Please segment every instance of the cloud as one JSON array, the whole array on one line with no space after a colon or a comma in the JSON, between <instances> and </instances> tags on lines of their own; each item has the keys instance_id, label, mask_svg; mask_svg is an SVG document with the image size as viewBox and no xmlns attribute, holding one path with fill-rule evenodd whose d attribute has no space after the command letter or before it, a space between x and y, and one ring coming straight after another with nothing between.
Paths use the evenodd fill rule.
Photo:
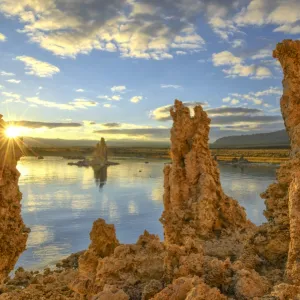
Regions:
<instances>
[{"instance_id":1,"label":"cloud","mask_svg":"<svg viewBox=\"0 0 300 300\"><path fill-rule=\"evenodd\" d=\"M10 125L18 126L22 127L33 128L31 129L41 128L45 127L50 129L55 128L64 127L62 128L76 127L80 127L83 125L79 123L61 123L49 122L31 121L27 121L21 120L23 121L12 121L6 122Z\"/></svg>"},{"instance_id":2,"label":"cloud","mask_svg":"<svg viewBox=\"0 0 300 300\"><path fill-rule=\"evenodd\" d=\"M32 57L28 56L17 56L16 59L17 60L24 62L25 66L26 74L31 75L33 75L39 77L51 77L56 74L60 72L59 68L53 65L46 62L40 61Z\"/></svg>"},{"instance_id":3,"label":"cloud","mask_svg":"<svg viewBox=\"0 0 300 300\"><path fill-rule=\"evenodd\" d=\"M80 93L86 91L83 89L78 89L75 91Z\"/></svg>"},{"instance_id":4,"label":"cloud","mask_svg":"<svg viewBox=\"0 0 300 300\"><path fill-rule=\"evenodd\" d=\"M21 99L21 95L15 93L9 92L1 92L1 93L4 97L16 100L20 100Z\"/></svg>"},{"instance_id":5,"label":"cloud","mask_svg":"<svg viewBox=\"0 0 300 300\"><path fill-rule=\"evenodd\" d=\"M244 47L246 43L245 40L240 39L236 39L232 41L231 44L233 48L235 48Z\"/></svg>"},{"instance_id":6,"label":"cloud","mask_svg":"<svg viewBox=\"0 0 300 300\"><path fill-rule=\"evenodd\" d=\"M114 128L119 127L122 125L119 123L103 123L102 126L110 128Z\"/></svg>"},{"instance_id":7,"label":"cloud","mask_svg":"<svg viewBox=\"0 0 300 300\"><path fill-rule=\"evenodd\" d=\"M165 84L161 84L161 88L169 88L178 89L183 87L179 85Z\"/></svg>"},{"instance_id":8,"label":"cloud","mask_svg":"<svg viewBox=\"0 0 300 300\"><path fill-rule=\"evenodd\" d=\"M111 108L112 106L113 105L107 103L102 106L106 108Z\"/></svg>"},{"instance_id":9,"label":"cloud","mask_svg":"<svg viewBox=\"0 0 300 300\"><path fill-rule=\"evenodd\" d=\"M131 98L130 101L130 102L135 103L141 102L140 101L144 98L141 96L135 96Z\"/></svg>"},{"instance_id":10,"label":"cloud","mask_svg":"<svg viewBox=\"0 0 300 300\"><path fill-rule=\"evenodd\" d=\"M159 107L154 110L150 112L150 117L155 120L160 121L167 121L172 120L172 119L170 115L170 109L174 106L172 105L168 105L160 107ZM207 106L207 103L197 102L184 102L185 106L189 107L191 109L198 105Z\"/></svg>"},{"instance_id":11,"label":"cloud","mask_svg":"<svg viewBox=\"0 0 300 300\"><path fill-rule=\"evenodd\" d=\"M20 80L13 79L9 79L5 81L7 82L15 84L18 84L22 81Z\"/></svg>"},{"instance_id":12,"label":"cloud","mask_svg":"<svg viewBox=\"0 0 300 300\"><path fill-rule=\"evenodd\" d=\"M231 52L227 51L223 51L219 53L214 53L212 56L212 61L214 66L229 66L229 68L221 70L228 76L225 76L231 78L240 77L250 77L250 79L263 79L272 77L271 70L266 67L253 64L249 65L245 64L242 58L235 56Z\"/></svg>"},{"instance_id":13,"label":"cloud","mask_svg":"<svg viewBox=\"0 0 300 300\"><path fill-rule=\"evenodd\" d=\"M119 136L121 135L135 137L140 137L165 138L169 138L170 134L170 129L168 128L159 128L150 127L146 128L132 128L112 129L97 130L93 133L116 135Z\"/></svg>"},{"instance_id":14,"label":"cloud","mask_svg":"<svg viewBox=\"0 0 300 300\"><path fill-rule=\"evenodd\" d=\"M266 58L268 57L272 57L272 51L268 49L262 49L258 51L255 55L251 56L251 59L255 60L260 59Z\"/></svg>"},{"instance_id":15,"label":"cloud","mask_svg":"<svg viewBox=\"0 0 300 300\"><path fill-rule=\"evenodd\" d=\"M75 109L74 105L68 104L63 104L49 101L40 99L41 98L35 97L29 97L25 99L31 103L39 105L50 108L57 108L63 110L75 110Z\"/></svg>"},{"instance_id":16,"label":"cloud","mask_svg":"<svg viewBox=\"0 0 300 300\"><path fill-rule=\"evenodd\" d=\"M297 0L252 0L246 8L236 15L234 19L235 23L239 26L247 26L251 25L258 26L269 25L267 24L278 26L274 30L274 32L282 32L290 34L300 34L300 28L299 24L300 18L300 2Z\"/></svg>"},{"instance_id":17,"label":"cloud","mask_svg":"<svg viewBox=\"0 0 300 300\"><path fill-rule=\"evenodd\" d=\"M74 101L69 103L69 104L74 105L75 108L87 109L89 107L94 107L98 105L98 103L94 101L82 98L78 98L74 99Z\"/></svg>"},{"instance_id":18,"label":"cloud","mask_svg":"<svg viewBox=\"0 0 300 300\"><path fill-rule=\"evenodd\" d=\"M240 103L241 102L237 99L232 99L230 103L233 105L236 105Z\"/></svg>"},{"instance_id":19,"label":"cloud","mask_svg":"<svg viewBox=\"0 0 300 300\"><path fill-rule=\"evenodd\" d=\"M98 96L97 97L97 98L105 100L114 101L119 101L123 98L119 95L115 95L111 96L105 95L100 95Z\"/></svg>"},{"instance_id":20,"label":"cloud","mask_svg":"<svg viewBox=\"0 0 300 300\"><path fill-rule=\"evenodd\" d=\"M4 76L11 77L15 76L15 74L10 72L0 71L0 76Z\"/></svg>"},{"instance_id":21,"label":"cloud","mask_svg":"<svg viewBox=\"0 0 300 300\"><path fill-rule=\"evenodd\" d=\"M178 55L186 55L189 53L185 51L176 51L175 53Z\"/></svg>"},{"instance_id":22,"label":"cloud","mask_svg":"<svg viewBox=\"0 0 300 300\"><path fill-rule=\"evenodd\" d=\"M4 34L0 33L0 42L4 42L8 39L7 38Z\"/></svg>"},{"instance_id":23,"label":"cloud","mask_svg":"<svg viewBox=\"0 0 300 300\"><path fill-rule=\"evenodd\" d=\"M238 107L232 107L224 106L226 107L221 107L209 109L206 110L207 114L208 112L209 117L224 116L233 116L231 115L238 116L253 115L262 114L264 110L252 108Z\"/></svg>"},{"instance_id":24,"label":"cloud","mask_svg":"<svg viewBox=\"0 0 300 300\"><path fill-rule=\"evenodd\" d=\"M276 95L282 95L282 89L277 87L271 87L265 90L255 92L251 92L243 94L237 93L231 93L229 96L222 99L223 102L228 103L235 99L243 100L251 102L256 105L265 105L264 100L261 98Z\"/></svg>"},{"instance_id":25,"label":"cloud","mask_svg":"<svg viewBox=\"0 0 300 300\"><path fill-rule=\"evenodd\" d=\"M122 57L128 57L146 59L169 59L173 57L172 52L177 50L191 52L204 49L205 41L196 31L196 16L201 10L204 14L206 9L195 0L189 0L188 9L185 0L173 1L164 0L158 1L143 0L139 2L122 0L105 0L101 1L91 0L82 5L81 1L57 1L53 0L41 1L19 1L18 5L6 0L2 0L0 4L0 12L9 17L17 17L24 26L19 32L26 34L31 42L37 43L43 48L59 56L75 57L79 54L87 54L94 50L113 52L119 52Z\"/></svg>"},{"instance_id":26,"label":"cloud","mask_svg":"<svg viewBox=\"0 0 300 300\"><path fill-rule=\"evenodd\" d=\"M231 52L227 51L223 51L219 53L213 53L212 57L212 61L214 66L235 65L239 65L242 63L242 59L233 55Z\"/></svg>"},{"instance_id":27,"label":"cloud","mask_svg":"<svg viewBox=\"0 0 300 300\"><path fill-rule=\"evenodd\" d=\"M29 97L25 99L30 103L33 104L50 108L55 108L63 110L69 110L86 109L97 106L98 104L97 102L90 100L82 98L78 98L73 100L72 102L66 103L58 103L40 99L39 97Z\"/></svg>"},{"instance_id":28,"label":"cloud","mask_svg":"<svg viewBox=\"0 0 300 300\"><path fill-rule=\"evenodd\" d=\"M111 89L112 92L114 93L118 92L116 93L124 92L126 90L126 86L113 86Z\"/></svg>"}]
</instances>

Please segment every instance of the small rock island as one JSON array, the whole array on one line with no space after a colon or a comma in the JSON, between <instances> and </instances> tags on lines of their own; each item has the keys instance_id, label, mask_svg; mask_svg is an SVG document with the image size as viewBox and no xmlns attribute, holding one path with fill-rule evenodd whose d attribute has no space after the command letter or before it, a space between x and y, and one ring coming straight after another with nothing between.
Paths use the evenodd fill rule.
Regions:
<instances>
[{"instance_id":1,"label":"small rock island","mask_svg":"<svg viewBox=\"0 0 300 300\"><path fill-rule=\"evenodd\" d=\"M67 164L70 165L75 165L81 167L88 167L92 166L94 168L100 168L106 166L117 165L120 163L113 162L109 162L108 159L108 148L105 140L102 136L101 141L97 143L95 150L93 153L91 161L85 158L83 160L76 162L71 162Z\"/></svg>"}]
</instances>

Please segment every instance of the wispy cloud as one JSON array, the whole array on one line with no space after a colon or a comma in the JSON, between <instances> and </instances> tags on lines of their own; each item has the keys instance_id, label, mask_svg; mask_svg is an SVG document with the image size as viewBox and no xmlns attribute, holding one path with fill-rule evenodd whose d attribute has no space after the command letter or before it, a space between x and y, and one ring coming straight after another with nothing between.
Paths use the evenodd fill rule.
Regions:
<instances>
[{"instance_id":1,"label":"wispy cloud","mask_svg":"<svg viewBox=\"0 0 300 300\"><path fill-rule=\"evenodd\" d=\"M170 115L170 111L173 106L174 105L165 105L167 106L162 106L157 108L150 112L150 117L155 120L160 121L168 121L172 119ZM184 102L185 106L189 107L191 109L198 105L207 106L207 103L199 102Z\"/></svg>"},{"instance_id":2,"label":"wispy cloud","mask_svg":"<svg viewBox=\"0 0 300 300\"><path fill-rule=\"evenodd\" d=\"M111 89L112 92L115 93L121 93L125 91L126 90L126 86L113 86Z\"/></svg>"},{"instance_id":3,"label":"wispy cloud","mask_svg":"<svg viewBox=\"0 0 300 300\"><path fill-rule=\"evenodd\" d=\"M0 76L4 76L11 77L15 76L15 74L10 72L0 71Z\"/></svg>"},{"instance_id":4,"label":"wispy cloud","mask_svg":"<svg viewBox=\"0 0 300 300\"><path fill-rule=\"evenodd\" d=\"M144 98L141 96L135 96L131 98L130 101L130 102L134 103L138 103Z\"/></svg>"},{"instance_id":5,"label":"wispy cloud","mask_svg":"<svg viewBox=\"0 0 300 300\"><path fill-rule=\"evenodd\" d=\"M263 79L272 77L272 73L268 67L252 64L248 65L244 62L242 58L234 55L228 51L222 51L222 52L212 54L212 59L213 65L217 67L222 66L227 66L229 68L221 70L228 76L225 76L231 78L240 77L250 77L250 79Z\"/></svg>"},{"instance_id":6,"label":"wispy cloud","mask_svg":"<svg viewBox=\"0 0 300 300\"><path fill-rule=\"evenodd\" d=\"M99 99L100 99L112 101L119 101L123 98L119 95L115 95L111 96L105 95L100 95L96 97Z\"/></svg>"},{"instance_id":7,"label":"wispy cloud","mask_svg":"<svg viewBox=\"0 0 300 300\"><path fill-rule=\"evenodd\" d=\"M50 128L48 129L57 128L61 128L80 127L83 125L80 123L64 123L50 122L32 121L28 121L23 120L19 121L11 121L6 123L16 126L25 127L33 129L42 128Z\"/></svg>"},{"instance_id":8,"label":"wispy cloud","mask_svg":"<svg viewBox=\"0 0 300 300\"><path fill-rule=\"evenodd\" d=\"M7 82L15 84L18 84L22 81L20 80L13 79L9 79L5 81Z\"/></svg>"},{"instance_id":9,"label":"wispy cloud","mask_svg":"<svg viewBox=\"0 0 300 300\"><path fill-rule=\"evenodd\" d=\"M81 93L85 91L84 89L78 89L75 91Z\"/></svg>"},{"instance_id":10,"label":"wispy cloud","mask_svg":"<svg viewBox=\"0 0 300 300\"><path fill-rule=\"evenodd\" d=\"M49 63L41 61L29 56L18 56L17 55L16 60L22 61L25 65L26 74L31 75L33 75L39 77L51 77L55 74L59 73L60 72L59 68Z\"/></svg>"},{"instance_id":11,"label":"wispy cloud","mask_svg":"<svg viewBox=\"0 0 300 300\"><path fill-rule=\"evenodd\" d=\"M161 84L161 88L169 88L178 89L183 87L179 85L167 84Z\"/></svg>"},{"instance_id":12,"label":"wispy cloud","mask_svg":"<svg viewBox=\"0 0 300 300\"><path fill-rule=\"evenodd\" d=\"M4 34L0 33L0 42L4 42L8 39L7 38Z\"/></svg>"}]
</instances>

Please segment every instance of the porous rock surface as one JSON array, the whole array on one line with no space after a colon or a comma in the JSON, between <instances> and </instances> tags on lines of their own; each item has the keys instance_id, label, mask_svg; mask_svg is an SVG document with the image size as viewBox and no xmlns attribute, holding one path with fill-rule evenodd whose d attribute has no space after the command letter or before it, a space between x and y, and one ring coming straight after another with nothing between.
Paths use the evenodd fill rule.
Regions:
<instances>
[{"instance_id":1,"label":"porous rock surface","mask_svg":"<svg viewBox=\"0 0 300 300\"><path fill-rule=\"evenodd\" d=\"M20 175L16 167L18 161L22 155L22 141L18 139L10 139L5 135L6 125L0 114L0 284L14 267L20 254L25 250L28 233L21 216L21 206L20 202L22 198L22 194L19 190L18 181Z\"/></svg>"},{"instance_id":2,"label":"porous rock surface","mask_svg":"<svg viewBox=\"0 0 300 300\"><path fill-rule=\"evenodd\" d=\"M164 228L164 241L160 241L158 237L145 231L136 244L128 245L119 244L113 225L107 225L101 218L95 222L91 234L91 246L80 256L78 270L65 270L48 278L49 274L43 275L37 278L39 285L32 283L20 290L6 291L0 295L0 299L68 299L159 300L251 300L271 300L300 299L300 158L299 154L300 92L300 42L287 40L277 45L274 56L279 59L284 71L284 92L281 101L282 114L291 140L291 159L280 167L277 173L277 182L271 185L262 196L265 200L266 206L265 215L268 221L260 226L253 225L247 218L244 209L233 199L224 194L221 186L218 168L208 149L209 119L200 106L195 108L192 117L190 110L179 101L175 101L174 107L171 111L173 122L171 133L171 146L172 164L166 166L164 172L164 211L161 218ZM43 291L43 298L29 298L31 289Z\"/></svg>"}]
</instances>

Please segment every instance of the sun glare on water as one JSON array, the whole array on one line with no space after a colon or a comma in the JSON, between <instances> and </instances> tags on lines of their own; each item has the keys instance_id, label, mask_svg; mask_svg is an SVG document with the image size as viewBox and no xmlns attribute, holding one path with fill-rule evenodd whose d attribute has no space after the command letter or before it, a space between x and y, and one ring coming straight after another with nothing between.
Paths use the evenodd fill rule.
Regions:
<instances>
[{"instance_id":1,"label":"sun glare on water","mask_svg":"<svg viewBox=\"0 0 300 300\"><path fill-rule=\"evenodd\" d=\"M20 128L11 126L10 128L9 126L6 130L6 136L9 138L15 138L19 136L20 136Z\"/></svg>"}]
</instances>

